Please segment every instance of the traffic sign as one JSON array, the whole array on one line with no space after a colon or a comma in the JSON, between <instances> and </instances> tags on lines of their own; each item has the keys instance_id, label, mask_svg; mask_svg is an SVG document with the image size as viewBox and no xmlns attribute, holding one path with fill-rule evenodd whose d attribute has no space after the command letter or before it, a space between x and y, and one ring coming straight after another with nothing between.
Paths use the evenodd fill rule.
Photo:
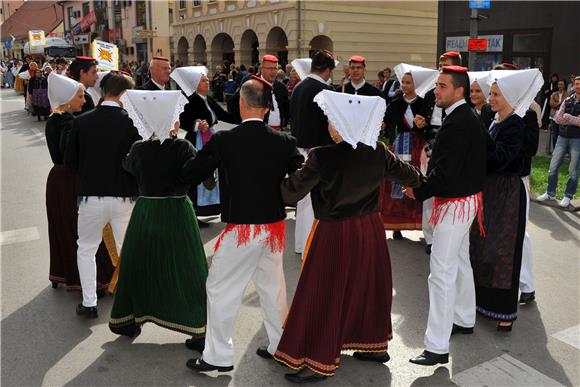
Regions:
<instances>
[{"instance_id":1,"label":"traffic sign","mask_svg":"<svg viewBox=\"0 0 580 387\"><path fill-rule=\"evenodd\" d=\"M487 50L487 39L477 39L473 38L468 40L468 51L471 52L486 52Z\"/></svg>"},{"instance_id":2,"label":"traffic sign","mask_svg":"<svg viewBox=\"0 0 580 387\"><path fill-rule=\"evenodd\" d=\"M489 9L490 7L490 0L470 0L469 4L471 9Z\"/></svg>"}]
</instances>

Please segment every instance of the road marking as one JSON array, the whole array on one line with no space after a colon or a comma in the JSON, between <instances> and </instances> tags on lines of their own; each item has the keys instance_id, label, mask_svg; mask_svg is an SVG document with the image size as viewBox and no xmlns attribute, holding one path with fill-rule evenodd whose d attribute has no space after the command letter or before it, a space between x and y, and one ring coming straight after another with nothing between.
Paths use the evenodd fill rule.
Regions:
<instances>
[{"instance_id":1,"label":"road marking","mask_svg":"<svg viewBox=\"0 0 580 387\"><path fill-rule=\"evenodd\" d=\"M551 335L553 337L565 343L575 347L575 348L580 349L580 324L577 325Z\"/></svg>"},{"instance_id":2,"label":"road marking","mask_svg":"<svg viewBox=\"0 0 580 387\"><path fill-rule=\"evenodd\" d=\"M0 245L5 245L24 242L32 241L40 239L40 236L37 227L30 227L28 228L18 229L0 232Z\"/></svg>"},{"instance_id":3,"label":"road marking","mask_svg":"<svg viewBox=\"0 0 580 387\"><path fill-rule=\"evenodd\" d=\"M506 354L493 359L461 372L454 376L451 380L460 386L530 386L561 386L563 385L536 370Z\"/></svg>"}]
</instances>

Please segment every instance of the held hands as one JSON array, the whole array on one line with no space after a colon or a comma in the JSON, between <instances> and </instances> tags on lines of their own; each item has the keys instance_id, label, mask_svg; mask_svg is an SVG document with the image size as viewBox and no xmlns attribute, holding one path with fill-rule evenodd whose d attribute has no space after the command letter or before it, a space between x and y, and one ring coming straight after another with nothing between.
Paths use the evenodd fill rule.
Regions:
<instances>
[{"instance_id":1,"label":"held hands","mask_svg":"<svg viewBox=\"0 0 580 387\"><path fill-rule=\"evenodd\" d=\"M178 134L180 128L180 124L179 121L176 121L174 125L174 129L169 132L171 138L176 138Z\"/></svg>"},{"instance_id":2,"label":"held hands","mask_svg":"<svg viewBox=\"0 0 580 387\"><path fill-rule=\"evenodd\" d=\"M419 129L423 129L426 125L426 121L424 117L420 115L416 115L414 119L414 121L416 125Z\"/></svg>"},{"instance_id":3,"label":"held hands","mask_svg":"<svg viewBox=\"0 0 580 387\"><path fill-rule=\"evenodd\" d=\"M415 200L416 199L414 195L413 188L409 187L405 187L403 190L403 193L408 197L411 199Z\"/></svg>"},{"instance_id":4,"label":"held hands","mask_svg":"<svg viewBox=\"0 0 580 387\"><path fill-rule=\"evenodd\" d=\"M208 131L209 129L209 125L206 120L198 120L198 130L202 133L204 133Z\"/></svg>"}]
</instances>

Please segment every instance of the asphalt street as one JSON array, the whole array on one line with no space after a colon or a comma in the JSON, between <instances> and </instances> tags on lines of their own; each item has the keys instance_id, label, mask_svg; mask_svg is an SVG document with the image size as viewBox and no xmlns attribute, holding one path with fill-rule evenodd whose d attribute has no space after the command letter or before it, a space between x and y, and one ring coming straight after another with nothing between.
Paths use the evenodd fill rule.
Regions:
<instances>
[{"instance_id":1,"label":"asphalt street","mask_svg":"<svg viewBox=\"0 0 580 387\"><path fill-rule=\"evenodd\" d=\"M258 297L252 284L247 288L235 328L235 370L229 373L196 374L185 367L186 360L196 354L182 345L187 336L166 330L152 324L146 324L141 335L134 340L112 334L107 325L113 299L110 295L99 301L99 318L95 320L80 318L74 313L81 294L52 288L48 279L49 261L45 196L46 178L52 165L44 137L44 124L25 114L23 97L3 88L1 94L1 234L1 381L4 386L68 385L73 386L269 386L288 385L282 376L289 369L255 356L258 346L266 344L266 334L262 323ZM389 350L392 359L387 364L372 364L356 361L348 352L343 354L336 376L317 385L400 386L446 385L479 386L523 386L580 385L580 214L532 204L529 228L533 241L537 302L521 308L512 333L497 333L494 322L478 317L475 334L452 337L450 364L437 367L422 367L410 364L408 360L422 351L428 308L427 278L429 261L420 232L403 232L405 240L392 240L392 233L387 232L394 279L393 321L394 337ZM300 257L293 253L294 212L288 211L286 248L284 263L289 301L293 295L299 277ZM213 241L224 226L216 217L202 235L208 255L212 254Z\"/></svg>"}]
</instances>

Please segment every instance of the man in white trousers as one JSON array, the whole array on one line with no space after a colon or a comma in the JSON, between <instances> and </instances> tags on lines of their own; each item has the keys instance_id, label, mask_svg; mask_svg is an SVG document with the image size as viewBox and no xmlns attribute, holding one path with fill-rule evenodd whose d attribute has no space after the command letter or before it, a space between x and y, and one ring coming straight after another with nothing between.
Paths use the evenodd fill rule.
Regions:
<instances>
[{"instance_id":1,"label":"man in white trousers","mask_svg":"<svg viewBox=\"0 0 580 387\"><path fill-rule=\"evenodd\" d=\"M427 327L424 341L425 349L421 355L409 360L415 364L427 366L448 363L450 336L455 333L472 333L476 314L474 281L469 254L469 235L472 224L481 207L481 192L483 188L486 170L486 135L479 119L466 101L469 95L469 82L466 68L458 66L443 66L435 88L436 105L444 109L445 117L434 143L432 156L429 163L426 182L414 190L410 188L404 189L407 196L421 201L434 196L430 222L433 226L433 242L430 261L429 292L430 303Z\"/></svg>"},{"instance_id":2,"label":"man in white trousers","mask_svg":"<svg viewBox=\"0 0 580 387\"><path fill-rule=\"evenodd\" d=\"M519 301L520 304L527 304L533 302L535 299L535 290L533 270L533 256L531 239L529 234L528 225L529 227L530 191L530 180L528 176L522 178L526 192L526 227L522 251L522 262L521 266L519 286L521 294Z\"/></svg>"},{"instance_id":3,"label":"man in white trousers","mask_svg":"<svg viewBox=\"0 0 580 387\"><path fill-rule=\"evenodd\" d=\"M101 82L104 93L104 101L98 107L75 118L68 145L66 149L65 164L77 172L80 180L79 197L78 238L77 261L83 297L82 303L77 306L77 314L90 318L98 317L97 304L95 255L102 238L103 229L107 223L111 225L117 249L120 255L123 240L133 207L133 199L139 194L135 178L123 169L121 163L129 151L133 143L141 138L119 99L127 89L131 89L135 85L130 77L120 74L109 73Z\"/></svg>"},{"instance_id":4,"label":"man in white trousers","mask_svg":"<svg viewBox=\"0 0 580 387\"><path fill-rule=\"evenodd\" d=\"M233 369L234 349L231 335L247 284L253 279L259 297L269 344L257 349L257 356L271 360L281 338L283 321L287 313L287 300L282 258L285 245L285 208L280 189L280 185L286 175L298 169L304 161L296 146L296 140L288 134L274 130L263 122L271 99L272 85L261 78L253 77L242 85L240 92L240 112L242 123L233 129L215 133L194 158L187 162L184 168L185 180L198 185L217 168L220 178L221 219L227 225L216 242L214 255L206 284L207 296L207 323L205 343L201 359L189 359L187 367L200 372L214 371L227 372Z\"/></svg>"}]
</instances>

